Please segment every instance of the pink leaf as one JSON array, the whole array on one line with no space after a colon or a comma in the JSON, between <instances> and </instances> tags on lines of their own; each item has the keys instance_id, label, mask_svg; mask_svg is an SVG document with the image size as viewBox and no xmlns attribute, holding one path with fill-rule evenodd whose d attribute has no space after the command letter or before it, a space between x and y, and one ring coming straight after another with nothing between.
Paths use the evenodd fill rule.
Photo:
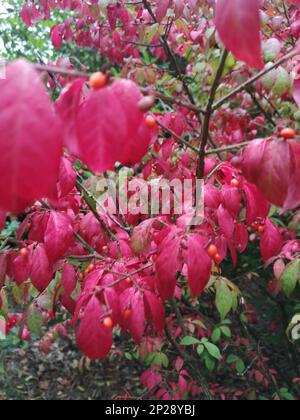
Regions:
<instances>
[{"instance_id":1,"label":"pink leaf","mask_svg":"<svg viewBox=\"0 0 300 420\"><path fill-rule=\"evenodd\" d=\"M149 313L157 331L157 332L161 332L164 328L165 320L165 309L160 299L153 293L149 291L145 290L145 303L147 307L148 313Z\"/></svg>"},{"instance_id":2,"label":"pink leaf","mask_svg":"<svg viewBox=\"0 0 300 420\"><path fill-rule=\"evenodd\" d=\"M138 292L136 292L133 296L131 300L131 313L129 329L132 336L135 342L138 343L140 342L145 328L145 312L143 296Z\"/></svg>"},{"instance_id":3,"label":"pink leaf","mask_svg":"<svg viewBox=\"0 0 300 420\"><path fill-rule=\"evenodd\" d=\"M156 3L158 3L156 13L156 18L158 22L161 22L164 18L166 15L171 3L171 0L160 0Z\"/></svg>"},{"instance_id":4,"label":"pink leaf","mask_svg":"<svg viewBox=\"0 0 300 420\"><path fill-rule=\"evenodd\" d=\"M6 212L4 212L0 210L0 232L4 229L6 221Z\"/></svg>"},{"instance_id":5,"label":"pink leaf","mask_svg":"<svg viewBox=\"0 0 300 420\"><path fill-rule=\"evenodd\" d=\"M56 50L58 50L61 48L63 40L63 36L60 29L59 25L55 25L51 30L51 40L53 45Z\"/></svg>"},{"instance_id":6,"label":"pink leaf","mask_svg":"<svg viewBox=\"0 0 300 420\"><path fill-rule=\"evenodd\" d=\"M294 80L293 89L293 97L295 101L299 108L300 108L300 79L296 79Z\"/></svg>"},{"instance_id":7,"label":"pink leaf","mask_svg":"<svg viewBox=\"0 0 300 420\"><path fill-rule=\"evenodd\" d=\"M142 374L140 379L142 384L151 391L151 390L155 389L158 385L160 385L163 379L161 375L156 371L152 368L150 368Z\"/></svg>"},{"instance_id":8,"label":"pink leaf","mask_svg":"<svg viewBox=\"0 0 300 420\"><path fill-rule=\"evenodd\" d=\"M144 115L139 109L138 104L141 98L141 94L139 88L132 82L124 80L118 80L111 86L101 90L92 92L84 104L82 104L77 117L77 131L81 157L88 166L95 172L101 173L109 169L113 169L116 162L118 161L124 164L129 164L138 163L143 155L146 154L150 141L150 131L144 127Z\"/></svg>"},{"instance_id":9,"label":"pink leaf","mask_svg":"<svg viewBox=\"0 0 300 420\"><path fill-rule=\"evenodd\" d=\"M234 229L234 221L232 217L226 209L225 210L223 206L220 206L216 213L219 225L222 232L226 237L227 239L231 239L233 235Z\"/></svg>"},{"instance_id":10,"label":"pink leaf","mask_svg":"<svg viewBox=\"0 0 300 420\"><path fill-rule=\"evenodd\" d=\"M188 281L191 292L193 297L199 296L205 288L210 279L212 267L212 261L204 248L204 241L200 236L196 235L191 235L188 240L187 262L188 270Z\"/></svg>"},{"instance_id":11,"label":"pink leaf","mask_svg":"<svg viewBox=\"0 0 300 420\"><path fill-rule=\"evenodd\" d=\"M159 255L156 263L157 277L157 288L161 296L165 300L170 299L174 296L176 284L176 277L179 265L178 261L180 248L180 238L174 237L172 232L162 243L160 247Z\"/></svg>"},{"instance_id":12,"label":"pink leaf","mask_svg":"<svg viewBox=\"0 0 300 420\"><path fill-rule=\"evenodd\" d=\"M45 240L44 238L47 253L50 260L53 261L58 258L63 257L71 245L73 240L73 230L69 218L66 214L60 212L56 212L52 211L49 218L45 234Z\"/></svg>"},{"instance_id":13,"label":"pink leaf","mask_svg":"<svg viewBox=\"0 0 300 420\"><path fill-rule=\"evenodd\" d=\"M57 187L58 189L58 197L60 198L65 196L71 192L74 188L76 184L76 177L77 179L76 173L73 167L73 166L69 160L63 157L61 161L60 168L58 183Z\"/></svg>"},{"instance_id":14,"label":"pink leaf","mask_svg":"<svg viewBox=\"0 0 300 420\"><path fill-rule=\"evenodd\" d=\"M300 143L296 141L292 141L288 144L290 148L291 164L288 193L284 205L284 210L290 210L295 208L300 205L300 186L299 188L300 182Z\"/></svg>"},{"instance_id":15,"label":"pink leaf","mask_svg":"<svg viewBox=\"0 0 300 420\"><path fill-rule=\"evenodd\" d=\"M265 231L261 238L261 253L264 261L266 262L271 258L277 255L279 252L283 244L282 238L279 229L268 219L267 219L265 227Z\"/></svg>"},{"instance_id":16,"label":"pink leaf","mask_svg":"<svg viewBox=\"0 0 300 420\"><path fill-rule=\"evenodd\" d=\"M39 292L43 292L47 288L51 281L53 277L53 271L47 255L45 248L43 244L39 244L35 249L31 258L31 266L30 275L31 281L33 285Z\"/></svg>"},{"instance_id":17,"label":"pink leaf","mask_svg":"<svg viewBox=\"0 0 300 420\"><path fill-rule=\"evenodd\" d=\"M218 0L216 8L216 26L220 37L225 47L238 59L257 69L262 69L264 66L261 53L261 39L260 32L261 26L259 8L259 0Z\"/></svg>"},{"instance_id":18,"label":"pink leaf","mask_svg":"<svg viewBox=\"0 0 300 420\"><path fill-rule=\"evenodd\" d=\"M105 315L104 307L101 305L97 297L93 296L90 300L84 311L76 337L78 346L83 353L89 358L93 360L100 360L105 358L110 351L113 342L112 331L102 325L101 320Z\"/></svg>"},{"instance_id":19,"label":"pink leaf","mask_svg":"<svg viewBox=\"0 0 300 420\"><path fill-rule=\"evenodd\" d=\"M57 120L52 111L49 98L39 76L30 64L23 61L17 61L7 67L6 80L0 80L0 177L1 181L0 188L0 208L15 213L22 212L26 207L37 199L54 194L55 190L62 145L59 133Z\"/></svg>"}]
</instances>

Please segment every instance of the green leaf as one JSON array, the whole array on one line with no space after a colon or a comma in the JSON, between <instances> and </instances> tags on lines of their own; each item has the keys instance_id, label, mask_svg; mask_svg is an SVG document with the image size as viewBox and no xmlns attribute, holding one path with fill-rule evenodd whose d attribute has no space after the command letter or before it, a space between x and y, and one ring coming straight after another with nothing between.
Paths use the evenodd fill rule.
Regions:
<instances>
[{"instance_id":1,"label":"green leaf","mask_svg":"<svg viewBox=\"0 0 300 420\"><path fill-rule=\"evenodd\" d=\"M216 306L221 318L221 320L224 320L228 314L232 307L233 302L232 299L232 294L230 290L226 284L222 279L218 283L217 287L216 298Z\"/></svg>"},{"instance_id":2,"label":"green leaf","mask_svg":"<svg viewBox=\"0 0 300 420\"><path fill-rule=\"evenodd\" d=\"M223 335L227 338L231 338L231 332L230 328L226 326L223 326L220 328Z\"/></svg>"},{"instance_id":3,"label":"green leaf","mask_svg":"<svg viewBox=\"0 0 300 420\"><path fill-rule=\"evenodd\" d=\"M211 339L213 343L215 343L219 341L221 337L221 329L219 328L215 328L212 334Z\"/></svg>"},{"instance_id":4,"label":"green leaf","mask_svg":"<svg viewBox=\"0 0 300 420\"><path fill-rule=\"evenodd\" d=\"M202 344L197 347L197 352L199 356L203 356L202 355L205 349L203 345Z\"/></svg>"},{"instance_id":5,"label":"green leaf","mask_svg":"<svg viewBox=\"0 0 300 420\"><path fill-rule=\"evenodd\" d=\"M217 360L221 360L222 356L218 347L215 345L211 343L205 343L204 345L206 349L211 356Z\"/></svg>"},{"instance_id":6,"label":"green leaf","mask_svg":"<svg viewBox=\"0 0 300 420\"><path fill-rule=\"evenodd\" d=\"M187 336L185 337L184 337L180 343L180 345L187 346L191 346L197 344L201 343L199 342L201 341L193 337Z\"/></svg>"},{"instance_id":7,"label":"green leaf","mask_svg":"<svg viewBox=\"0 0 300 420\"><path fill-rule=\"evenodd\" d=\"M284 292L289 298L294 291L298 282L300 273L300 259L297 259L288 265L284 271L280 279L280 281L283 287Z\"/></svg>"},{"instance_id":8,"label":"green leaf","mask_svg":"<svg viewBox=\"0 0 300 420\"><path fill-rule=\"evenodd\" d=\"M27 315L27 324L29 329L31 333L37 336L41 336L42 328L44 321L42 313L34 306L36 305L31 305L28 310Z\"/></svg>"}]
</instances>

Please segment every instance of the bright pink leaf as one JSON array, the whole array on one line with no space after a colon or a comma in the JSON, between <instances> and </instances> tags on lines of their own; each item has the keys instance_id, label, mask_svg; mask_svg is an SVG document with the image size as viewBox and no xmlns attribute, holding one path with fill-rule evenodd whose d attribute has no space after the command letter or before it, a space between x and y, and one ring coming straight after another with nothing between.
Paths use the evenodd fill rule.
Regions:
<instances>
[{"instance_id":1,"label":"bright pink leaf","mask_svg":"<svg viewBox=\"0 0 300 420\"><path fill-rule=\"evenodd\" d=\"M267 219L265 227L265 231L261 238L261 253L264 261L266 262L271 258L277 255L279 252L283 244L283 241L279 230L273 223L273 222L268 219Z\"/></svg>"},{"instance_id":2,"label":"bright pink leaf","mask_svg":"<svg viewBox=\"0 0 300 420\"><path fill-rule=\"evenodd\" d=\"M133 296L131 300L131 313L129 329L132 336L135 342L138 343L140 342L145 328L145 312L144 301L143 296L139 293L141 292L136 292Z\"/></svg>"},{"instance_id":3,"label":"bright pink leaf","mask_svg":"<svg viewBox=\"0 0 300 420\"><path fill-rule=\"evenodd\" d=\"M49 97L42 83L39 75L30 64L23 61L17 61L7 67L6 79L0 81L0 177L1 181L0 188L0 208L15 213L22 212L26 207L37 199L54 194L59 166L62 145L58 129L58 122L52 111Z\"/></svg>"},{"instance_id":4,"label":"bright pink leaf","mask_svg":"<svg viewBox=\"0 0 300 420\"><path fill-rule=\"evenodd\" d=\"M51 281L53 277L53 271L46 252L45 248L43 244L38 244L33 253L31 257L31 264L30 275L31 281L33 285L39 292L43 292L47 288Z\"/></svg>"},{"instance_id":5,"label":"bright pink leaf","mask_svg":"<svg viewBox=\"0 0 300 420\"><path fill-rule=\"evenodd\" d=\"M188 272L188 281L191 292L194 297L199 296L205 288L210 279L212 267L212 261L204 248L204 243L203 238L197 235L191 235L188 240L187 260Z\"/></svg>"},{"instance_id":6,"label":"bright pink leaf","mask_svg":"<svg viewBox=\"0 0 300 420\"><path fill-rule=\"evenodd\" d=\"M74 188L76 184L76 180L77 178L76 173L73 167L73 166L69 160L63 157L61 161L59 175L59 177L57 186L58 190L58 197L60 198L65 196L71 192Z\"/></svg>"},{"instance_id":7,"label":"bright pink leaf","mask_svg":"<svg viewBox=\"0 0 300 420\"><path fill-rule=\"evenodd\" d=\"M255 68L260 69L264 67L261 51L261 34L260 36L261 25L259 7L259 0L218 0L216 8L216 26L220 37L225 47L236 56L236 58Z\"/></svg>"},{"instance_id":8,"label":"bright pink leaf","mask_svg":"<svg viewBox=\"0 0 300 420\"><path fill-rule=\"evenodd\" d=\"M81 319L79 328L76 335L78 347L87 357L93 360L100 360L105 358L110 351L113 342L112 331L104 326L101 322L101 318L105 317L105 311L103 305L101 305L97 297L93 296L90 300L84 311L83 315Z\"/></svg>"},{"instance_id":9,"label":"bright pink leaf","mask_svg":"<svg viewBox=\"0 0 300 420\"><path fill-rule=\"evenodd\" d=\"M145 303L147 307L147 311L150 315L152 321L157 331L157 332L161 332L164 328L165 322L165 309L160 299L153 293L149 291L145 290Z\"/></svg>"},{"instance_id":10,"label":"bright pink leaf","mask_svg":"<svg viewBox=\"0 0 300 420\"><path fill-rule=\"evenodd\" d=\"M45 234L45 240L44 238L47 253L50 260L53 261L58 258L63 257L71 245L73 240L73 230L69 218L65 213L52 211L49 218Z\"/></svg>"},{"instance_id":11,"label":"bright pink leaf","mask_svg":"<svg viewBox=\"0 0 300 420\"><path fill-rule=\"evenodd\" d=\"M138 104L141 98L141 93L138 87L132 82L124 80L118 80L111 86L104 89L92 92L84 104L82 104L77 117L77 131L81 157L84 162L95 172L101 173L109 169L113 169L116 162L118 161L124 164L129 164L138 163L142 156L146 154L150 141L150 130L144 127L144 115L139 109Z\"/></svg>"},{"instance_id":12,"label":"bright pink leaf","mask_svg":"<svg viewBox=\"0 0 300 420\"><path fill-rule=\"evenodd\" d=\"M176 237L174 237L172 233L161 243L159 254L156 264L157 276L157 288L161 296L165 300L170 299L174 296L176 284L176 278L179 265L178 258L179 260L180 242L180 238Z\"/></svg>"},{"instance_id":13,"label":"bright pink leaf","mask_svg":"<svg viewBox=\"0 0 300 420\"><path fill-rule=\"evenodd\" d=\"M157 3L156 18L158 22L161 22L164 18L166 15L171 3L171 0L159 0Z\"/></svg>"}]
</instances>

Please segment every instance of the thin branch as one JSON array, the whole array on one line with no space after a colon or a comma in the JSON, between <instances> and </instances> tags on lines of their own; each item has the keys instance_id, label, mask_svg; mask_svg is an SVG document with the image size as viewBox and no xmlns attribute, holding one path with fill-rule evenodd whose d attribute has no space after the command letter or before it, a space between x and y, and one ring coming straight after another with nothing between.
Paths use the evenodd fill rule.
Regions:
<instances>
[{"instance_id":1,"label":"thin branch","mask_svg":"<svg viewBox=\"0 0 300 420\"><path fill-rule=\"evenodd\" d=\"M228 52L225 48L222 53L219 65L211 88L206 109L206 113L203 124L201 134L201 139L199 155L198 163L197 168L197 175L198 179L203 179L204 173L205 151L209 137L209 128L211 116L213 112L213 105L218 87L223 74L224 69L228 54Z\"/></svg>"},{"instance_id":2,"label":"thin branch","mask_svg":"<svg viewBox=\"0 0 300 420\"><path fill-rule=\"evenodd\" d=\"M275 69L279 66L284 63L288 60L292 58L300 52L294 49L276 62L271 66L263 70L255 75L247 81L243 83L227 95L225 96L217 102L215 103L212 109L214 111L218 109L219 108L230 99L235 96L239 93L245 90L254 83L274 69Z\"/></svg>"}]
</instances>

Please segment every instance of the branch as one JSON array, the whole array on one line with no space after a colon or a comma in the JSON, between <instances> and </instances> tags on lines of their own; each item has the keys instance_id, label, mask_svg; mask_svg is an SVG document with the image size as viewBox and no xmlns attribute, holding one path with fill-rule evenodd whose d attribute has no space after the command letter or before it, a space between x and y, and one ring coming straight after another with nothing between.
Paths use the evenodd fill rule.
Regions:
<instances>
[{"instance_id":1,"label":"branch","mask_svg":"<svg viewBox=\"0 0 300 420\"><path fill-rule=\"evenodd\" d=\"M299 53L300 52L295 49L293 49L293 50L276 62L270 67L263 70L257 74L255 75L247 81L243 83L227 95L225 96L216 103L215 104L212 109L214 111L221 107L226 102L237 94L245 90L251 85L268 73Z\"/></svg>"},{"instance_id":2,"label":"branch","mask_svg":"<svg viewBox=\"0 0 300 420\"><path fill-rule=\"evenodd\" d=\"M204 171L205 151L209 137L209 128L211 116L213 112L213 105L218 87L223 74L224 69L228 54L228 51L224 48L217 71L211 88L206 109L206 113L202 127L200 149L199 154L199 158L197 168L197 175L198 179L203 179Z\"/></svg>"}]
</instances>

